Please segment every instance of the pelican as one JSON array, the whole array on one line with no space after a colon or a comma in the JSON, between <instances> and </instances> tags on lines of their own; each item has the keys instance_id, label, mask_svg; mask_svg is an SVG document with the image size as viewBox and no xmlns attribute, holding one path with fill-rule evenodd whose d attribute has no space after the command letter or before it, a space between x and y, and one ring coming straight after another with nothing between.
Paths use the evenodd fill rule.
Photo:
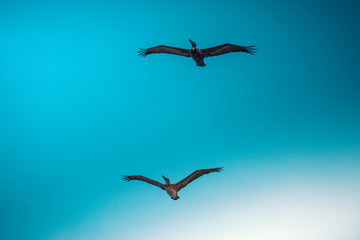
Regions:
<instances>
[{"instance_id":1,"label":"pelican","mask_svg":"<svg viewBox=\"0 0 360 240\"><path fill-rule=\"evenodd\" d=\"M170 180L164 176L162 176L165 181L165 184L156 181L140 175L134 175L130 176L126 175L121 178L125 181L138 180L146 182L153 185L157 186L166 191L169 196L174 200L178 200L179 199L178 192L188 184L203 175L206 174L213 172L220 172L222 169L222 167L218 168L202 169L195 171L191 174L185 178L178 182L174 184L170 184Z\"/></svg>"},{"instance_id":2,"label":"pelican","mask_svg":"<svg viewBox=\"0 0 360 240\"><path fill-rule=\"evenodd\" d=\"M139 56L144 57L150 54L159 53L164 53L178 55L188 57L192 57L197 66L205 67L204 58L209 57L216 56L232 52L244 52L252 54L256 53L255 45L251 46L240 46L232 44L225 44L217 46L211 48L201 49L196 48L196 42L189 39L190 44L191 42L192 48L190 49L186 49L173 47L162 45L150 48L144 49L140 49L138 52Z\"/></svg>"}]
</instances>

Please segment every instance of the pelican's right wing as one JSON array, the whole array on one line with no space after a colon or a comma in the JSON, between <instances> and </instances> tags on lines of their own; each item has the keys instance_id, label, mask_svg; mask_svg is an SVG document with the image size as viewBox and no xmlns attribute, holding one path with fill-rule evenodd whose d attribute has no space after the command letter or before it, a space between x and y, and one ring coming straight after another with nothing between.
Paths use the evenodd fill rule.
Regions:
<instances>
[{"instance_id":1,"label":"pelican's right wing","mask_svg":"<svg viewBox=\"0 0 360 240\"><path fill-rule=\"evenodd\" d=\"M173 47L165 46L166 45L161 45L159 46L145 49L141 49L138 51L139 55L140 56L144 57L150 54L159 53L164 53L178 55L188 57L192 56L191 55L191 53L189 49L185 49Z\"/></svg>"},{"instance_id":2,"label":"pelican's right wing","mask_svg":"<svg viewBox=\"0 0 360 240\"><path fill-rule=\"evenodd\" d=\"M235 52L244 52L252 54L255 54L257 49L253 48L255 47L255 45L251 46L240 46L232 44L224 44L215 47L203 49L200 50L202 54L206 57L216 56L228 53Z\"/></svg>"},{"instance_id":3,"label":"pelican's right wing","mask_svg":"<svg viewBox=\"0 0 360 240\"><path fill-rule=\"evenodd\" d=\"M159 187L164 190L165 190L165 185L160 183L160 182L155 181L146 177L139 175L134 175L130 176L123 176L122 180L127 181L127 182L133 180L138 180L143 181L148 183Z\"/></svg>"},{"instance_id":4,"label":"pelican's right wing","mask_svg":"<svg viewBox=\"0 0 360 240\"><path fill-rule=\"evenodd\" d=\"M201 176L205 174L207 174L213 172L219 172L224 168L220 167L219 168L203 169L197 170L188 176L177 183L176 184L177 191L178 191L183 188L188 184Z\"/></svg>"}]
</instances>

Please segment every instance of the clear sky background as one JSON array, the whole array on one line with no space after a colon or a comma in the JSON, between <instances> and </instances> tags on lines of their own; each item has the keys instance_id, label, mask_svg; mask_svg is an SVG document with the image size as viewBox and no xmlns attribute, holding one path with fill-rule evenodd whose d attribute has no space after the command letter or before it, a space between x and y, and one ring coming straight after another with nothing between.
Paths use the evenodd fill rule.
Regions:
<instances>
[{"instance_id":1,"label":"clear sky background","mask_svg":"<svg viewBox=\"0 0 360 240\"><path fill-rule=\"evenodd\" d=\"M225 1L79 1L3 1L0 5L0 237L4 240L95 240L102 239L137 240L193 239L256 240L355 240L360 239L360 45L360 7L358 1L269 1L265 0ZM145 58L137 57L137 50L162 44L190 49L189 39L196 41L200 49L227 43L242 45L257 45L258 54L235 53L205 59L206 68L197 67L192 59L168 55L151 55ZM140 182L121 182L121 174L141 174L159 181L164 174L174 183L197 169L223 166L224 172L207 175L195 181L179 192L180 200L174 201L161 189Z\"/></svg>"}]
</instances>

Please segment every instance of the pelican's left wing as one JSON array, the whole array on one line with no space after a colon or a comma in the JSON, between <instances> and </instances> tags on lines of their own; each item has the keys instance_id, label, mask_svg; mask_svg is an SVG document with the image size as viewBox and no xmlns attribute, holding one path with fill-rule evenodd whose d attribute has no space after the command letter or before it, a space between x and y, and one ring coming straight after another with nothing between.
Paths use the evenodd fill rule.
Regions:
<instances>
[{"instance_id":1,"label":"pelican's left wing","mask_svg":"<svg viewBox=\"0 0 360 240\"><path fill-rule=\"evenodd\" d=\"M125 181L138 180L143 181L148 183L159 187L164 190L165 190L165 185L160 183L156 181L140 175L133 175L131 176L123 176L122 180L123 179Z\"/></svg>"},{"instance_id":2,"label":"pelican's left wing","mask_svg":"<svg viewBox=\"0 0 360 240\"><path fill-rule=\"evenodd\" d=\"M191 55L191 53L189 49L186 49L173 47L162 45L159 46L145 49L140 49L138 52L139 56L144 57L150 54L155 54L162 53L178 55L188 57L192 56Z\"/></svg>"},{"instance_id":3,"label":"pelican's left wing","mask_svg":"<svg viewBox=\"0 0 360 240\"><path fill-rule=\"evenodd\" d=\"M255 53L257 49L253 48L255 47L255 45L251 46L241 46L230 44L224 44L215 47L203 49L200 50L202 55L205 57L208 57L220 55L232 52L244 52L252 54L256 54Z\"/></svg>"},{"instance_id":4,"label":"pelican's left wing","mask_svg":"<svg viewBox=\"0 0 360 240\"><path fill-rule=\"evenodd\" d=\"M177 191L178 191L183 188L188 184L201 176L205 174L207 174L213 172L220 172L223 168L221 167L219 168L203 169L197 170L182 180L175 184Z\"/></svg>"}]
</instances>

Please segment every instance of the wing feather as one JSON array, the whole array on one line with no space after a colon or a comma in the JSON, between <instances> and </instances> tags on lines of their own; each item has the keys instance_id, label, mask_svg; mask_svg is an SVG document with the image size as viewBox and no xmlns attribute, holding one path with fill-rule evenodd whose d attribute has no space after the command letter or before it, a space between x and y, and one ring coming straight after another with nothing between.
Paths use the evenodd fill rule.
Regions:
<instances>
[{"instance_id":1,"label":"wing feather","mask_svg":"<svg viewBox=\"0 0 360 240\"><path fill-rule=\"evenodd\" d=\"M241 46L230 44L224 44L215 47L203 49L201 49L201 52L204 57L208 57L220 55L232 52L244 52L252 54L255 54L257 49L253 48L255 47L255 45L251 46Z\"/></svg>"},{"instance_id":2,"label":"wing feather","mask_svg":"<svg viewBox=\"0 0 360 240\"><path fill-rule=\"evenodd\" d=\"M219 172L223 169L221 166L220 168L202 169L194 171L193 173L188 176L177 183L175 184L177 191L178 191L183 188L188 184L201 176L205 174L207 174L213 172Z\"/></svg>"},{"instance_id":3,"label":"wing feather","mask_svg":"<svg viewBox=\"0 0 360 240\"><path fill-rule=\"evenodd\" d=\"M190 50L188 49L179 48L166 46L164 45L160 45L160 46L144 49L140 49L138 52L139 56L144 57L150 54L160 53L164 53L178 55L188 57L192 56L191 55Z\"/></svg>"},{"instance_id":4,"label":"wing feather","mask_svg":"<svg viewBox=\"0 0 360 240\"><path fill-rule=\"evenodd\" d=\"M122 180L127 181L127 182L133 180L138 180L143 181L148 183L159 187L164 190L165 190L165 185L160 183L156 181L140 175L134 175L130 176L126 175L127 176L123 176Z\"/></svg>"}]
</instances>

